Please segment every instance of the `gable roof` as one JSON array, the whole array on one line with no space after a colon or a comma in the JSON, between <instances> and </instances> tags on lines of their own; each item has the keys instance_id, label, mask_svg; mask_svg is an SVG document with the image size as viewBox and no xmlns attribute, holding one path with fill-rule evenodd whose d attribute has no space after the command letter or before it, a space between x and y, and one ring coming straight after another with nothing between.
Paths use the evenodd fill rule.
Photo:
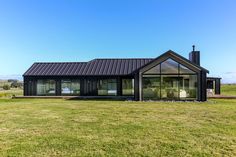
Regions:
<instances>
[{"instance_id":1,"label":"gable roof","mask_svg":"<svg viewBox=\"0 0 236 157\"><path fill-rule=\"evenodd\" d=\"M189 65L201 71L203 71L207 73L208 73L210 72L206 69L194 63L180 55L171 50L170 50L166 52L154 59L147 64L143 66L136 70L137 71L138 71L143 68L156 61L161 59L162 58L173 58L171 59L178 58L181 62L181 64Z\"/></svg>"},{"instance_id":2,"label":"gable roof","mask_svg":"<svg viewBox=\"0 0 236 157\"><path fill-rule=\"evenodd\" d=\"M134 73L146 66L159 59L165 56L174 56L178 58L182 61L198 69L206 72L209 73L209 71L198 65L193 63L187 59L178 54L173 51L170 50L156 58L142 58L120 59L95 59L88 62L50 62L46 63L44 62L39 63L35 63L25 72L23 76L100 76L115 75L113 76L120 75L129 75Z\"/></svg>"}]
</instances>

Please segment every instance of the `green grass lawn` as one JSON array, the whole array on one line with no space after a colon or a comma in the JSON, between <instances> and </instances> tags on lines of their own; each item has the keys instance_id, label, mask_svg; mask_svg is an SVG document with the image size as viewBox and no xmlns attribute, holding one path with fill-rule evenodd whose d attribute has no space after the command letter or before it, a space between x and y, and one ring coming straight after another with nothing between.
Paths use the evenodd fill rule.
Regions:
<instances>
[{"instance_id":1,"label":"green grass lawn","mask_svg":"<svg viewBox=\"0 0 236 157\"><path fill-rule=\"evenodd\" d=\"M136 102L114 101L81 101L57 100L23 99L0 99L0 156L236 156L236 100L210 100L206 103L182 102Z\"/></svg>"},{"instance_id":2,"label":"green grass lawn","mask_svg":"<svg viewBox=\"0 0 236 157\"><path fill-rule=\"evenodd\" d=\"M232 85L228 84L224 84L222 85L221 86L221 94L223 95L236 96L236 84L230 84Z\"/></svg>"},{"instance_id":3,"label":"green grass lawn","mask_svg":"<svg viewBox=\"0 0 236 157\"><path fill-rule=\"evenodd\" d=\"M12 88L9 90L0 90L0 98L9 98L13 96L13 95L18 96L22 96L23 94L23 89L16 88Z\"/></svg>"}]
</instances>

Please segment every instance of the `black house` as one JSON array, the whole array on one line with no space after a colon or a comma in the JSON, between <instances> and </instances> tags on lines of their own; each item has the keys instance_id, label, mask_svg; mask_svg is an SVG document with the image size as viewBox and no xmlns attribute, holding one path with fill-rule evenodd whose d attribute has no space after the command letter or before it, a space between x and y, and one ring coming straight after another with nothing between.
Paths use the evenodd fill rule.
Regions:
<instances>
[{"instance_id":1,"label":"black house","mask_svg":"<svg viewBox=\"0 0 236 157\"><path fill-rule=\"evenodd\" d=\"M189 60L170 50L156 58L143 58L121 59L95 59L88 62L74 62L40 63L34 63L24 74L24 96L78 96L78 98L109 98L122 99L145 100L189 100L206 101L207 97L207 78L206 76L209 71L200 66L200 52L193 50L190 54Z\"/></svg>"}]
</instances>

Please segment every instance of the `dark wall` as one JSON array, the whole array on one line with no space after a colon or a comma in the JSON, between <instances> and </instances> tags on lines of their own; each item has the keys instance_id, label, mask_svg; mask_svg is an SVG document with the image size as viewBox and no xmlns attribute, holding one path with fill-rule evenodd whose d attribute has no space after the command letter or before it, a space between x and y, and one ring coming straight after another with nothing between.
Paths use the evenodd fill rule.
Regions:
<instances>
[{"instance_id":1,"label":"dark wall","mask_svg":"<svg viewBox=\"0 0 236 157\"><path fill-rule=\"evenodd\" d=\"M214 81L212 80L207 80L207 89L214 89Z\"/></svg>"},{"instance_id":2,"label":"dark wall","mask_svg":"<svg viewBox=\"0 0 236 157\"><path fill-rule=\"evenodd\" d=\"M136 73L134 77L134 99L137 101L139 101L139 73Z\"/></svg>"},{"instance_id":3,"label":"dark wall","mask_svg":"<svg viewBox=\"0 0 236 157\"><path fill-rule=\"evenodd\" d=\"M36 80L31 78L24 78L24 94L23 92L24 96L26 96L36 95Z\"/></svg>"},{"instance_id":4,"label":"dark wall","mask_svg":"<svg viewBox=\"0 0 236 157\"><path fill-rule=\"evenodd\" d=\"M207 99L207 81L206 72L201 71L198 75L198 83L199 81L198 86L198 101L206 101Z\"/></svg>"},{"instance_id":5,"label":"dark wall","mask_svg":"<svg viewBox=\"0 0 236 157\"><path fill-rule=\"evenodd\" d=\"M220 80L219 78L215 80L215 94L221 94L221 78Z\"/></svg>"},{"instance_id":6,"label":"dark wall","mask_svg":"<svg viewBox=\"0 0 236 157\"><path fill-rule=\"evenodd\" d=\"M42 77L24 77L24 96L36 96L37 86L37 80L42 79L52 79L56 81L56 96L60 96L61 94L61 80L66 79L79 79L80 81L80 96L97 96L98 94L98 90L97 88L99 79L116 79L117 81L117 96L122 96L122 79L129 78L131 79L135 77L133 76L103 76L99 77L97 76L75 77L77 76L71 77L66 76L54 77L46 77L40 76Z\"/></svg>"}]
</instances>

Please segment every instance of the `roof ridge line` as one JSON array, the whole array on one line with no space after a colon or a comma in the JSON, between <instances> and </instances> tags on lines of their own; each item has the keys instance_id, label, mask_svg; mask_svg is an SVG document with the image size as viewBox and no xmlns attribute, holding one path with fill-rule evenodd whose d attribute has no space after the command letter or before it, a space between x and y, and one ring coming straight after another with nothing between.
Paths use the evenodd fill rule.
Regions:
<instances>
[{"instance_id":1,"label":"roof ridge line","mask_svg":"<svg viewBox=\"0 0 236 157\"><path fill-rule=\"evenodd\" d=\"M131 60L136 59L156 59L154 58L96 58L90 61L97 60L105 59L110 60L115 60L124 59L122 60L129 59Z\"/></svg>"},{"instance_id":2,"label":"roof ridge line","mask_svg":"<svg viewBox=\"0 0 236 157\"><path fill-rule=\"evenodd\" d=\"M87 62L34 62L34 64L38 64L47 63L89 63Z\"/></svg>"}]
</instances>

